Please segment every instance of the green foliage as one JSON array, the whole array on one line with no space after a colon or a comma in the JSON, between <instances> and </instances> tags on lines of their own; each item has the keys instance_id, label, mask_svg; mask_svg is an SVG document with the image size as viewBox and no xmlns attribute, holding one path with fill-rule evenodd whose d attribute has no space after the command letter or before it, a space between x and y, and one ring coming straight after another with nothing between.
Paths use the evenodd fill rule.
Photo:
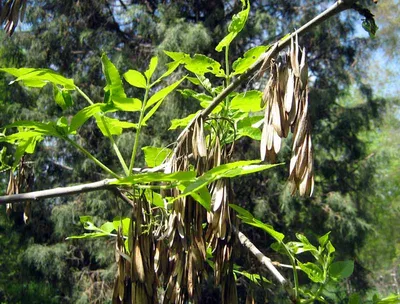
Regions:
<instances>
[{"instance_id":1,"label":"green foliage","mask_svg":"<svg viewBox=\"0 0 400 304\"><path fill-rule=\"evenodd\" d=\"M158 191L162 187L177 184L182 177L181 191L186 191L209 211L211 202L210 193L205 186L218 179L253 173L252 178L240 178L240 187L235 187L239 201L249 201L248 210L256 209L263 220L268 217L268 225L237 209L242 220L283 242L282 234L272 228L272 224L292 239L291 231L304 231L308 236L332 230L332 234L320 237L319 246L315 246L299 234L298 241L285 243L290 256L309 280L312 291L299 289L306 300L323 301L320 295L325 293L314 287L323 284L324 276L341 278L350 272L352 262L333 262L327 272L325 263L332 257L332 247L328 247L329 239L334 240L340 259L353 258L362 242L363 234L368 231L369 239L379 239L371 233L372 224L362 211L370 191L360 192L369 186L370 168L361 161L366 155L358 136L372 117L369 109L370 101L353 110L335 106L335 99L347 83L345 70L352 61L353 46L338 46L336 41L343 41L352 27L350 19L328 24L329 31L323 28L313 36L305 38L306 48L311 51L310 58L320 58L311 62L315 82L311 94L317 165L319 173L316 198L308 201L288 197L286 189L281 196L275 193L285 188L282 177L283 166L269 170L268 183L260 182L261 172L269 166L252 164L230 169L221 166L216 172L187 178L179 172L176 176L148 173L130 175L135 164L145 162L150 167L160 165L169 151L162 146L171 141L172 135L160 134L161 119L169 121L168 111L181 114L183 108L197 108L185 118L172 120L171 130L186 126L196 115L199 107L207 107L211 101L234 77L241 74L256 61L269 48L263 46L252 48L241 54L250 45L282 31L276 25L275 16L286 16L279 27L285 29L298 27L303 10L301 3L296 1L284 5L274 0L266 9L257 1L252 2L257 18L250 18L250 2L240 1L242 11L234 15L226 37L218 44L217 51L230 50L237 59L229 68L229 56L225 57L225 69L212 57L211 40L221 38L217 28L207 27L212 20L224 20L213 17L201 24L186 22L181 14L189 14L188 20L198 20L204 13L189 15L199 8L172 9L175 4L159 6L155 17L143 6L132 4L123 14L138 25L128 29L136 36L127 40L120 28L110 21L110 27L95 24L95 20L114 20L111 16L103 19L106 11L100 2L91 5L81 2L80 8L69 1L62 2L50 1L55 10L48 14L40 4L29 15L32 20L36 16L49 24L44 28L33 26L42 36L40 43L23 44L24 52L31 47L27 66L49 66L76 80L72 84L52 70L12 70L14 76L27 86L41 88L40 92L16 88L31 97L21 99L21 103L0 104L0 108L10 129L4 130L0 141L15 144L14 168L24 153L34 153L42 161L43 152L61 165L73 164L75 170L64 172L54 165L46 163L37 172L48 172L53 177L39 181L38 188L100 178L94 164L101 165L106 174L119 178L121 170L129 177L120 178L121 184L142 186L149 201L158 208L164 209L165 205ZM264 117L253 113L260 110L260 91L246 89L241 93L230 94L223 103L214 110L212 119L205 121L208 142L216 139L211 136L213 130L221 130L223 144L236 143L240 158L248 152L254 160L255 154L248 139L260 140L259 123ZM71 221L71 214L94 214L110 219L116 208L115 199L104 195L97 198L84 196L72 202L77 207L61 213L60 206L67 200L58 200L51 204L54 211L54 225L58 225L60 216L70 216L58 229L63 230ZM179 90L184 97L197 100L189 105L180 103L179 96L170 106L162 102L184 81L178 66L182 67L194 77L186 77L191 88ZM74 289L74 300L84 302L94 301L88 287L94 285L91 277L83 275L78 287ZM105 267L99 262L104 240L97 243L81 242L78 246L88 248L91 267ZM117 226L118 219L96 227L99 219L93 217L86 226L93 228L94 234L110 235ZM174 52L165 52L173 60L162 70L164 58L137 47L149 43ZM264 281L263 277L242 269L234 271L256 283ZM33 254L27 258L45 274L45 270L40 259L35 260ZM7 169L12 162L3 153L0 169ZM104 54L98 59L102 52L94 47L99 41L115 64ZM152 146L142 150L145 158L134 161L140 146ZM12 124L7 115L18 121L22 115L25 125ZM127 71L123 77L130 86L125 89L118 70ZM73 84L78 83L91 94L91 99ZM86 107L79 101L83 98L88 102L104 100ZM262 23L263 35L258 33L255 22ZM50 97L45 93L50 87L45 83L53 83ZM294 18L289 16L294 7L299 12ZM141 140L131 138L134 133L143 135ZM313 15L314 8L308 6L307 15ZM384 212L372 212L385 220ZM70 141L74 141L76 150L71 152ZM305 256L301 263L297 258L303 251ZM65 257L61 251L53 250L55 255ZM70 235L80 233L76 225ZM57 45L58 50L53 53L47 51ZM86 270L81 263L78 268L84 274ZM240 31L242 37L231 44ZM35 100L26 106L22 100ZM106 278L106 274L99 270L99 277ZM80 153L89 159L81 162ZM218 10L204 14L208 18ZM369 31L373 32L373 25L367 24ZM315 260L309 261L307 254L311 254ZM71 29L70 24L78 24L77 28ZM40 284L31 290L40 291ZM32 247L40 251L46 247ZM113 157L111 146L118 157ZM380 242L377 248L386 248ZM158 19L166 22L157 25ZM161 85L168 80L165 89ZM166 77L176 72L170 79ZM87 22L89 15L94 17ZM105 140L99 141L102 134ZM125 162L130 157L131 163Z\"/></svg>"}]
</instances>

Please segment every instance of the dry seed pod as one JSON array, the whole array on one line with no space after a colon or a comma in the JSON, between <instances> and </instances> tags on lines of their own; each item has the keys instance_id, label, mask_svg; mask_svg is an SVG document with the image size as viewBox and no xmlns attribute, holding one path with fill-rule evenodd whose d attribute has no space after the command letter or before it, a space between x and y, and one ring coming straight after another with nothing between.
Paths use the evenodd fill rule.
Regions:
<instances>
[{"instance_id":1,"label":"dry seed pod","mask_svg":"<svg viewBox=\"0 0 400 304\"><path fill-rule=\"evenodd\" d=\"M27 0L8 0L6 4L1 10L0 20L0 24L6 23L4 28L7 34L10 36L12 35L14 31L18 24L19 20L23 21L26 5Z\"/></svg>"},{"instance_id":2,"label":"dry seed pod","mask_svg":"<svg viewBox=\"0 0 400 304\"><path fill-rule=\"evenodd\" d=\"M299 191L301 195L312 195L314 183L313 170L313 158L311 139L311 130L308 112L308 68L305 48L300 49L297 35L291 38L290 49L288 53L280 53L277 60L271 60L270 75L266 86L264 90L262 105L265 105L264 123L262 131L260 151L261 159L275 162L276 154L281 150L282 138L287 137L290 128L293 133L293 155L290 161L289 180L293 184L293 189L292 193ZM301 58L299 63L299 57L301 51Z\"/></svg>"}]
</instances>

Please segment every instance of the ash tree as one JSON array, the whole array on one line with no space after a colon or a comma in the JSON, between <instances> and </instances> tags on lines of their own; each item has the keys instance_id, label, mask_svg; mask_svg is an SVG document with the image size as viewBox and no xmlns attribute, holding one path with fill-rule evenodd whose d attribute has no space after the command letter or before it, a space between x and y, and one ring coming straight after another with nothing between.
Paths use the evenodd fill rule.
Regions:
<instances>
[{"instance_id":1,"label":"ash tree","mask_svg":"<svg viewBox=\"0 0 400 304\"><path fill-rule=\"evenodd\" d=\"M283 164L276 161L284 144L291 149L286 168L291 195L312 196L315 183L314 152L312 140L307 49L302 46L301 39L312 29L344 10L355 10L364 17L363 26L373 36L377 30L373 16L367 9L352 1L339 1L305 25L272 43L251 48L231 64L231 45L242 33L250 13L250 2L241 0L239 12L233 15L226 34L214 49L224 59L222 64L208 56L177 51L163 51L169 60L163 67L159 55L149 58L148 65L140 70L131 68L122 75L104 52L100 60L105 86L100 98L91 98L87 89L77 85L76 81L50 69L30 68L1 68L2 72L13 75L12 82L27 87L52 89L59 116L48 121L19 120L4 126L0 139L5 145L2 151L2 169L10 171L6 194L0 200L12 212L16 202L23 204L24 221L30 220L31 205L39 200L101 190L109 191L130 210L128 217L118 216L111 221L97 224L91 215L80 215L80 221L87 233L69 236L67 240L112 237L115 243L115 262L117 266L112 297L112 303L180 303L201 301L201 288L207 276L212 275L220 291L221 303L238 303L237 284L243 281L249 286L276 284L282 286L286 300L296 303L328 302L331 296L325 290L352 275L354 261L335 261L335 248L331 242L329 233L319 236L314 244L302 233L295 233L296 241L289 241L269 224L259 220L235 200L232 179L264 171L282 170ZM31 192L34 179L28 161L42 142L48 147L60 143L64 149L73 149L102 172L89 177L106 176L99 181L87 180L78 185ZM141 146L141 137L168 96L176 89L184 96L199 101L200 110L182 118L172 120L170 130L183 129L170 146ZM277 261L269 259L241 232L239 222L257 228L270 236ZM6 31L12 35L26 1L8 1L2 12ZM103 160L87 147L85 141L85 126L91 124L97 128L95 142L108 141L109 156ZM252 273L238 264L236 253L238 247L244 247L269 271ZM259 154L254 160L240 159L236 153L241 139L246 137L259 143ZM134 130L128 155L119 144L124 130ZM254 78L262 84L264 90L235 90ZM77 96L87 104L76 110L74 103ZM248 288L247 301L254 301L253 288ZM291 279L281 273L283 268L291 269ZM142 154L146 167L137 167ZM306 277L306 283L299 281L300 276ZM58 155L61 166L64 160Z\"/></svg>"}]
</instances>

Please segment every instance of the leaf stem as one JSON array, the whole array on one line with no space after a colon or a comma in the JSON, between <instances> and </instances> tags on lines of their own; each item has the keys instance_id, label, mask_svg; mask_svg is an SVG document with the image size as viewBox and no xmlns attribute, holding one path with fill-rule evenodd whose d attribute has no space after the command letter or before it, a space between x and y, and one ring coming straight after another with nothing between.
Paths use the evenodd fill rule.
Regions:
<instances>
[{"instance_id":1,"label":"leaf stem","mask_svg":"<svg viewBox=\"0 0 400 304\"><path fill-rule=\"evenodd\" d=\"M92 100L77 86L75 86L76 89L79 94L91 105L93 105L94 104Z\"/></svg>"},{"instance_id":2,"label":"leaf stem","mask_svg":"<svg viewBox=\"0 0 400 304\"><path fill-rule=\"evenodd\" d=\"M113 138L105 121L104 117L101 117L102 122L105 128L114 150L125 173L126 176L129 176L129 171L125 161L123 158L121 153ZM94 103L90 98L90 97L83 92L77 85L76 89L81 96L91 105L95 104Z\"/></svg>"},{"instance_id":3,"label":"leaf stem","mask_svg":"<svg viewBox=\"0 0 400 304\"><path fill-rule=\"evenodd\" d=\"M132 171L134 165L138 147L139 143L140 134L145 111L146 105L148 98L150 88L148 84L147 84L143 102L140 114L138 125L138 127L136 131L135 139L132 151L131 159L128 171L129 175L127 176L131 176L133 172L133 169Z\"/></svg>"},{"instance_id":4,"label":"leaf stem","mask_svg":"<svg viewBox=\"0 0 400 304\"><path fill-rule=\"evenodd\" d=\"M110 140L114 150L125 173L126 176L129 176L129 172L130 172L122 155L116 143L115 142L113 137L111 133L103 116L102 115L101 119L103 123L105 129Z\"/></svg>"},{"instance_id":5,"label":"leaf stem","mask_svg":"<svg viewBox=\"0 0 400 304\"><path fill-rule=\"evenodd\" d=\"M230 76L229 59L229 45L225 47L225 66L226 82L226 87L228 87L230 83Z\"/></svg>"},{"instance_id":6,"label":"leaf stem","mask_svg":"<svg viewBox=\"0 0 400 304\"><path fill-rule=\"evenodd\" d=\"M114 177L118 179L120 179L120 176L118 175L106 166L88 151L84 148L69 138L67 137L65 137L66 140L76 148L84 154L94 162L105 171Z\"/></svg>"},{"instance_id":7,"label":"leaf stem","mask_svg":"<svg viewBox=\"0 0 400 304\"><path fill-rule=\"evenodd\" d=\"M290 260L293 270L294 286L294 297L296 301L296 303L298 302L298 298L299 292L298 293L299 286L299 282L298 277L297 268L296 264L295 259L287 247L284 243L280 243L282 244L285 251Z\"/></svg>"}]
</instances>

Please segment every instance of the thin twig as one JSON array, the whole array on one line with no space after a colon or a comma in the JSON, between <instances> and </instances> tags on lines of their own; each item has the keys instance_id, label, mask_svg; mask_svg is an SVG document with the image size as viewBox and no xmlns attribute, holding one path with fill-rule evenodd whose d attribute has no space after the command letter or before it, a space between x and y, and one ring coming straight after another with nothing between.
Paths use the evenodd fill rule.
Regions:
<instances>
[{"instance_id":1,"label":"thin twig","mask_svg":"<svg viewBox=\"0 0 400 304\"><path fill-rule=\"evenodd\" d=\"M249 250L259 261L259 262L267 267L275 277L282 285L286 285L288 281L283 277L273 264L270 258L266 257L245 235L244 234L233 227L234 232L236 233L241 244Z\"/></svg>"}]
</instances>

